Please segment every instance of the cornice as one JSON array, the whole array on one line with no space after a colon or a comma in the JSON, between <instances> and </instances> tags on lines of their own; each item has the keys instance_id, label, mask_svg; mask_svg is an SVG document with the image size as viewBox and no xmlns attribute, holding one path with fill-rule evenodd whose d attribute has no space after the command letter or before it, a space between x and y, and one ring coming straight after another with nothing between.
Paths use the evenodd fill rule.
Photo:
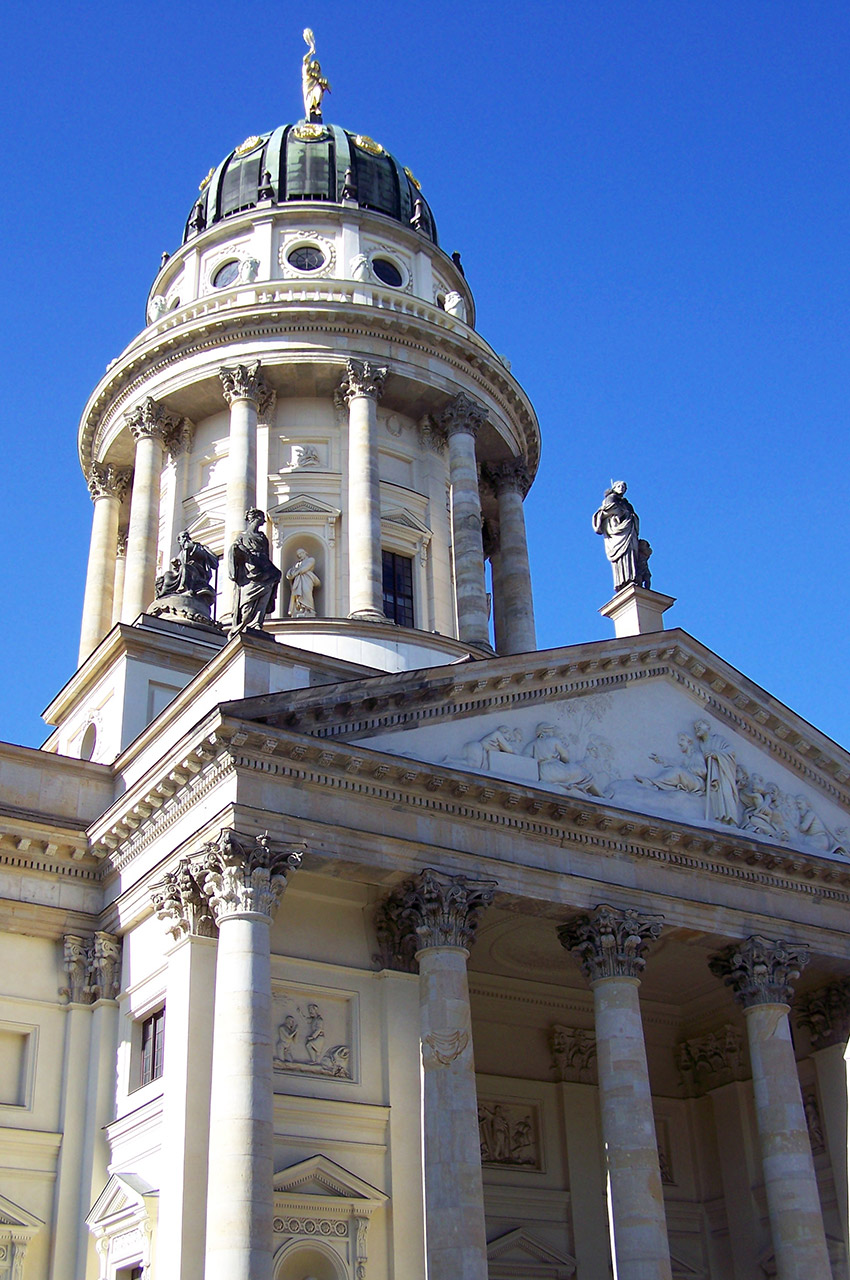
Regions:
<instances>
[{"instance_id":1,"label":"cornice","mask_svg":"<svg viewBox=\"0 0 850 1280\"><path fill-rule=\"evenodd\" d=\"M492 398L510 424L518 430L531 477L537 470L540 446L539 428L528 398L492 349L472 330L470 336L442 328L436 321L413 313L417 308L400 311L349 302L304 300L284 305L273 301L216 311L208 304L202 316L176 323L174 328L155 334L145 345L128 350L100 382L85 409L79 432L80 461L86 474L103 449L105 438L116 422L124 426L122 411L144 394L151 394L152 381L189 357L229 346L235 338L241 343L292 334L339 336L384 342L391 338L394 346L438 358ZM343 370L345 361L330 350L319 355L292 351L291 359L338 363ZM169 396L169 387L157 384L157 397ZM269 369L276 366L267 353L259 352ZM283 357L277 363L286 364L289 353L276 353ZM394 362L390 372L403 372ZM266 291L274 292L274 283Z\"/></svg>"}]
</instances>

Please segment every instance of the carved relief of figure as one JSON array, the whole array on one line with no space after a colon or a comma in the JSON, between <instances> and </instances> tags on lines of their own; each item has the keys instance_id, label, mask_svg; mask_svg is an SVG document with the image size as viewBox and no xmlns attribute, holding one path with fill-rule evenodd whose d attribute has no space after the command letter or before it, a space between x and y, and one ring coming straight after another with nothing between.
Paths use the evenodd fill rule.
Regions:
<instances>
[{"instance_id":1,"label":"carved relief of figure","mask_svg":"<svg viewBox=\"0 0 850 1280\"><path fill-rule=\"evenodd\" d=\"M293 1059L293 1050L298 1031L298 1023L294 1016L289 1013L278 1028L278 1034L275 1055L275 1060L284 1063L291 1063Z\"/></svg>"},{"instance_id":2,"label":"carved relief of figure","mask_svg":"<svg viewBox=\"0 0 850 1280\"><path fill-rule=\"evenodd\" d=\"M478 770L487 770L488 766L487 752L498 751L515 754L517 745L521 742L522 736L521 730L502 725L477 740L466 743L461 749L461 757L469 767Z\"/></svg>"},{"instance_id":3,"label":"carved relief of figure","mask_svg":"<svg viewBox=\"0 0 850 1280\"><path fill-rule=\"evenodd\" d=\"M492 1160L500 1162L509 1161L511 1157L511 1134L509 1122L501 1106L497 1104L493 1109L491 1124L492 1138Z\"/></svg>"},{"instance_id":4,"label":"carved relief of figure","mask_svg":"<svg viewBox=\"0 0 850 1280\"><path fill-rule=\"evenodd\" d=\"M696 750L694 741L688 734L682 733L677 736L677 742L683 758L679 761L663 757L651 752L649 758L662 767L662 772L653 778L635 775L636 780L642 784L652 786L659 790L677 790L697 794L703 794L705 787L706 766L701 753Z\"/></svg>"},{"instance_id":5,"label":"carved relief of figure","mask_svg":"<svg viewBox=\"0 0 850 1280\"><path fill-rule=\"evenodd\" d=\"M239 267L239 281L243 283L251 283L255 281L259 271L260 261L253 257L249 257L242 260Z\"/></svg>"},{"instance_id":6,"label":"carved relief of figure","mask_svg":"<svg viewBox=\"0 0 850 1280\"><path fill-rule=\"evenodd\" d=\"M814 1093L807 1093L804 1098L804 1112L813 1153L817 1153L824 1150L825 1144L824 1134L817 1103Z\"/></svg>"},{"instance_id":7,"label":"carved relief of figure","mask_svg":"<svg viewBox=\"0 0 850 1280\"><path fill-rule=\"evenodd\" d=\"M362 282L368 281L370 273L369 268L369 261L367 255L361 253L354 256L351 260L349 265L350 277L353 281Z\"/></svg>"},{"instance_id":8,"label":"carved relief of figure","mask_svg":"<svg viewBox=\"0 0 850 1280\"><path fill-rule=\"evenodd\" d=\"M490 1113L488 1108L480 1106L478 1108L478 1118L481 1162L486 1162L492 1160L491 1147L490 1122Z\"/></svg>"},{"instance_id":9,"label":"carved relief of figure","mask_svg":"<svg viewBox=\"0 0 850 1280\"><path fill-rule=\"evenodd\" d=\"M305 1041L305 1046L311 1062L317 1062L322 1058L325 1034L324 1029L324 1020L317 1005L313 1003L308 1006L307 1012L310 1025L310 1029Z\"/></svg>"},{"instance_id":10,"label":"carved relief of figure","mask_svg":"<svg viewBox=\"0 0 850 1280\"><path fill-rule=\"evenodd\" d=\"M710 723L702 719L693 723L694 734L706 765L706 798L705 815L706 819L730 825L738 825L738 787L735 755L729 743L718 734L712 734Z\"/></svg>"},{"instance_id":11,"label":"carved relief of figure","mask_svg":"<svg viewBox=\"0 0 850 1280\"><path fill-rule=\"evenodd\" d=\"M314 571L315 559L302 548L298 548L296 552L297 560L286 572L286 577L290 584L291 591L288 612L289 616L295 618L316 616L313 591L321 585L320 580Z\"/></svg>"},{"instance_id":12,"label":"carved relief of figure","mask_svg":"<svg viewBox=\"0 0 850 1280\"><path fill-rule=\"evenodd\" d=\"M536 1162L536 1145L533 1135L533 1129L530 1116L526 1116L518 1120L514 1128L512 1143L512 1156L515 1163L522 1164L532 1164Z\"/></svg>"},{"instance_id":13,"label":"carved relief of figure","mask_svg":"<svg viewBox=\"0 0 850 1280\"><path fill-rule=\"evenodd\" d=\"M745 810L741 823L742 829L774 838L786 838L788 833L781 807L782 799L779 789L775 784L767 784L760 775L754 774L739 785L739 797Z\"/></svg>"},{"instance_id":14,"label":"carved relief of figure","mask_svg":"<svg viewBox=\"0 0 850 1280\"><path fill-rule=\"evenodd\" d=\"M805 796L799 795L795 798L796 822L798 831L814 843L825 852L838 852L846 855L846 850L835 836L826 826L814 811Z\"/></svg>"},{"instance_id":15,"label":"carved relief of figure","mask_svg":"<svg viewBox=\"0 0 850 1280\"><path fill-rule=\"evenodd\" d=\"M329 83L322 75L319 61L314 57L316 49L315 38L311 29L307 28L303 33L303 37L308 46L308 50L303 59L302 66L302 84L305 114L305 120L319 122L323 119L321 106L324 93L331 91Z\"/></svg>"},{"instance_id":16,"label":"carved relief of figure","mask_svg":"<svg viewBox=\"0 0 850 1280\"><path fill-rule=\"evenodd\" d=\"M540 780L556 784L566 792L574 791L602 798L604 793L595 780L586 760L571 761L569 747L558 737L554 726L546 723L537 725L536 737L525 749L524 754L532 757L537 761Z\"/></svg>"},{"instance_id":17,"label":"carved relief of figure","mask_svg":"<svg viewBox=\"0 0 850 1280\"><path fill-rule=\"evenodd\" d=\"M247 527L233 542L228 556L229 575L234 584L233 612L230 635L234 635L253 625L262 628L267 613L273 608L282 572L271 562L268 539L259 529L265 520L265 513L258 509L250 509L246 514Z\"/></svg>"},{"instance_id":18,"label":"carved relief of figure","mask_svg":"<svg viewBox=\"0 0 850 1280\"><path fill-rule=\"evenodd\" d=\"M321 459L319 454L315 447L308 445L300 445L293 448L292 468L306 468L320 465Z\"/></svg>"},{"instance_id":19,"label":"carved relief of figure","mask_svg":"<svg viewBox=\"0 0 850 1280\"><path fill-rule=\"evenodd\" d=\"M624 481L616 481L605 493L602 505L592 516L593 530L604 538L606 555L612 567L615 593L638 580L639 542L639 519L631 504L625 496L628 487Z\"/></svg>"}]
</instances>

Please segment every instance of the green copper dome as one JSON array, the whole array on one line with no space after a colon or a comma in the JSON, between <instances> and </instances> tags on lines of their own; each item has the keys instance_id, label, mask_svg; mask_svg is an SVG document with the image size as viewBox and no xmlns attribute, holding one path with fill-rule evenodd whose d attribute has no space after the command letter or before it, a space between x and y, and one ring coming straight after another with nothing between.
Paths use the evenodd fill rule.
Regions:
<instances>
[{"instance_id":1,"label":"green copper dome","mask_svg":"<svg viewBox=\"0 0 850 1280\"><path fill-rule=\"evenodd\" d=\"M325 123L302 123L279 127L271 133L247 139L210 172L188 220L183 242L216 223L268 200L278 204L299 201L349 202L388 216L405 225L410 225L436 244L437 236L434 219L413 175L375 140Z\"/></svg>"}]
</instances>

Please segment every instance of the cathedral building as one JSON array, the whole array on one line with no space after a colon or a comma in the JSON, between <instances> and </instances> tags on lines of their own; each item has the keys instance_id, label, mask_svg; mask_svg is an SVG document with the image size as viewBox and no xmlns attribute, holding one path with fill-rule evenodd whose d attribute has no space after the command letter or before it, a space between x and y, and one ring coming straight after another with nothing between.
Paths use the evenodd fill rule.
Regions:
<instances>
[{"instance_id":1,"label":"cathedral building","mask_svg":"<svg viewBox=\"0 0 850 1280\"><path fill-rule=\"evenodd\" d=\"M588 551L612 562L611 639L537 650L523 504L539 464L540 426L522 385L477 329L474 297L413 172L374 139L323 120L324 81L308 31L303 120L246 139L204 177L181 238L151 284L145 328L106 371L83 410L77 445L94 509L78 668L45 712L51 733L40 751L1 743L0 1280L831 1280L848 1280L847 1094L844 1051L850 1029L850 756L697 640L663 623L671 598L651 589L647 548L623 483L611 484L588 531Z\"/></svg>"}]
</instances>

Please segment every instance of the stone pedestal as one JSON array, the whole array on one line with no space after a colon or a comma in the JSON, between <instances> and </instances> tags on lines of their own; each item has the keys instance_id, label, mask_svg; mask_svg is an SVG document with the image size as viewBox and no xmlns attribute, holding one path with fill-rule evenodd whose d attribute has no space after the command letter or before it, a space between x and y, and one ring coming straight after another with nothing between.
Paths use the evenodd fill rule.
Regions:
<instances>
[{"instance_id":1,"label":"stone pedestal","mask_svg":"<svg viewBox=\"0 0 850 1280\"><path fill-rule=\"evenodd\" d=\"M613 620L616 638L656 632L664 629L663 615L675 602L675 598L631 584L621 590L605 605L599 611L601 615Z\"/></svg>"},{"instance_id":2,"label":"stone pedestal","mask_svg":"<svg viewBox=\"0 0 850 1280\"><path fill-rule=\"evenodd\" d=\"M120 507L129 485L130 477L129 470L107 466L94 465L89 473L88 486L94 505L91 539L84 598L79 660L80 666L112 627L115 574Z\"/></svg>"},{"instance_id":3,"label":"stone pedestal","mask_svg":"<svg viewBox=\"0 0 850 1280\"><path fill-rule=\"evenodd\" d=\"M247 510L255 508L257 501L257 427L259 414L267 412L275 396L262 373L260 360L251 364L220 368L219 374L223 394L230 408L229 452L225 512L224 551L225 562L234 540L243 531Z\"/></svg>"},{"instance_id":4,"label":"stone pedestal","mask_svg":"<svg viewBox=\"0 0 850 1280\"><path fill-rule=\"evenodd\" d=\"M271 1020L270 927L289 872L299 864L301 855L275 853L263 838L253 840L228 830L193 864L219 929L210 1112L212 1119L210 1136L205 1280L264 1280L272 1274L273 1228L273 1084Z\"/></svg>"},{"instance_id":5,"label":"stone pedestal","mask_svg":"<svg viewBox=\"0 0 850 1280\"><path fill-rule=\"evenodd\" d=\"M122 621L132 623L154 599L160 512L161 483L165 437L177 424L161 404L148 397L142 404L126 414L127 422L136 442L127 548Z\"/></svg>"},{"instance_id":6,"label":"stone pedestal","mask_svg":"<svg viewBox=\"0 0 850 1280\"><path fill-rule=\"evenodd\" d=\"M601 1122L607 1156L617 1273L621 1280L671 1280L671 1266L650 1086L638 996L639 976L645 965L644 952L649 941L660 935L661 919L600 905L591 915L581 916L558 929L561 944L578 960L593 992Z\"/></svg>"},{"instance_id":7,"label":"stone pedestal","mask_svg":"<svg viewBox=\"0 0 850 1280\"><path fill-rule=\"evenodd\" d=\"M520 458L487 467L486 477L497 495L499 519L498 573L494 564L493 585L493 613L500 619L497 650L501 655L535 651L536 645L531 579L523 506L523 499L530 483L524 463Z\"/></svg>"},{"instance_id":8,"label":"stone pedestal","mask_svg":"<svg viewBox=\"0 0 850 1280\"><path fill-rule=\"evenodd\" d=\"M388 369L357 360L349 360L337 397L348 406L348 544L349 566L349 617L368 621L384 622L379 469L377 430L377 404L383 390Z\"/></svg>"},{"instance_id":9,"label":"stone pedestal","mask_svg":"<svg viewBox=\"0 0 850 1280\"><path fill-rule=\"evenodd\" d=\"M496 882L474 881L429 870L417 877L397 899L398 916L415 932L420 979L420 1027L423 1073L423 1114L428 1267L429 1280L487 1280L487 1261L479 1130L466 963L477 926L479 913L492 899Z\"/></svg>"},{"instance_id":10,"label":"stone pedestal","mask_svg":"<svg viewBox=\"0 0 850 1280\"><path fill-rule=\"evenodd\" d=\"M740 945L731 946L710 961L712 972L730 985L745 1014L766 1196L776 1262L778 1280L830 1280L831 1274L823 1221L788 1017L792 985L809 958L804 948L755 936Z\"/></svg>"},{"instance_id":11,"label":"stone pedestal","mask_svg":"<svg viewBox=\"0 0 850 1280\"><path fill-rule=\"evenodd\" d=\"M439 423L448 436L451 494L452 538L459 639L467 643L489 649L490 645L482 531L482 518L475 444L476 435L486 418L486 410L464 393L459 393L444 410Z\"/></svg>"}]
</instances>

